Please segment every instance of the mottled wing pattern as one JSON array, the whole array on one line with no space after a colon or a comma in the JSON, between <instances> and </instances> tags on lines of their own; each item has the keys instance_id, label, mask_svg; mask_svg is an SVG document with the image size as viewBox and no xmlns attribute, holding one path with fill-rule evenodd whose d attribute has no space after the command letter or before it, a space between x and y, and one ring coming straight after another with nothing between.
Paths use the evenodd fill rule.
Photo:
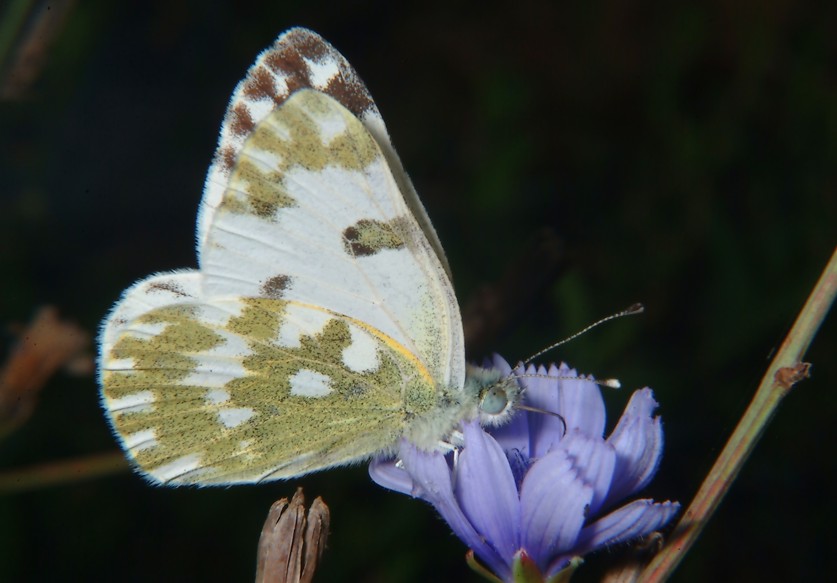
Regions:
<instances>
[{"instance_id":1,"label":"mottled wing pattern","mask_svg":"<svg viewBox=\"0 0 837 583\"><path fill-rule=\"evenodd\" d=\"M390 336L421 361L442 386L462 386L464 375L460 315L452 287L426 238L407 207L378 144L357 118L330 96L311 90L298 90L254 129L241 151L221 203L216 208L201 251L201 270L204 276L203 291L207 297L234 295L274 297L313 304L360 320Z\"/></svg>"},{"instance_id":2,"label":"mottled wing pattern","mask_svg":"<svg viewBox=\"0 0 837 583\"><path fill-rule=\"evenodd\" d=\"M443 250L423 207L392 146L383 120L367 89L347 60L323 38L308 29L293 28L279 36L274 45L260 54L234 92L222 125L218 148L208 174L198 222L198 253L202 270L208 274L211 269L206 258L212 247L205 244L219 207L226 198L235 169L241 175L242 148L259 128L263 136L270 131L261 123L271 117L291 96L304 89L311 89L331 97L348 110L355 121L359 121L373 139L383 157L375 162L389 167L385 173L392 177L389 185L368 185L367 193L404 209L402 214L411 218L409 226L405 223L405 237L413 252L429 243L436 256L436 261L422 250L418 258L426 272L434 271L439 262L445 272L444 276L428 272L428 277L440 287L433 295L433 304L447 311L435 322L424 322L432 325L432 329L411 334L415 342L406 342L406 347L420 355L436 351L440 356L423 360L451 367L449 371L432 371L446 384L461 386L464 378L464 358L460 316ZM309 195L327 195L340 176L321 176L320 184L312 183L307 194L299 199L309 207L321 204ZM412 284L398 273L382 273L381 281L369 281L369 286L383 292L400 282L408 290ZM310 294L308 288L286 296L321 305L332 305L318 301L321 294ZM307 269L319 269L322 265L306 259L302 262ZM342 209L323 205L322 210L336 216ZM360 206L354 215L363 215L362 208L367 201L357 197ZM253 151L264 160L263 147L254 146ZM308 232L323 228L314 222ZM400 341L406 341L405 334L394 334ZM294 225L295 217L285 221L287 226ZM389 219L396 218L389 209L385 209ZM249 243L244 241L244 252L249 254ZM389 261L387 257L380 257L378 262ZM356 228L347 222L344 228ZM360 128L356 128L355 135L361 135ZM324 192L313 192L322 186ZM337 281L342 286L346 278ZM381 188L374 192L368 187ZM279 240L274 232L270 237ZM233 252L235 246L227 242ZM392 332L385 325L382 330Z\"/></svg>"},{"instance_id":3,"label":"mottled wing pattern","mask_svg":"<svg viewBox=\"0 0 837 583\"><path fill-rule=\"evenodd\" d=\"M221 201L229 177L245 140L255 126L294 92L300 89L310 88L330 95L359 119L379 144L408 206L419 223L450 278L450 271L442 246L421 202L392 145L383 120L365 85L345 58L329 43L315 32L302 28L292 28L279 36L272 46L261 53L234 91L222 124L218 147L208 173L198 226L199 248L211 223L214 210Z\"/></svg>"},{"instance_id":4,"label":"mottled wing pattern","mask_svg":"<svg viewBox=\"0 0 837 583\"><path fill-rule=\"evenodd\" d=\"M133 460L157 482L168 484L230 484L283 478L358 460L395 442L403 431L405 408L421 413L434 399L433 384L410 357L357 321L312 306L265 298L215 299L209 302L178 295L172 303L146 311L122 324L107 350L104 376L105 398L113 423ZM128 296L134 304L142 291L159 298L159 289L185 289L190 274L163 274L140 284ZM405 404L404 391L413 397Z\"/></svg>"},{"instance_id":5,"label":"mottled wing pattern","mask_svg":"<svg viewBox=\"0 0 837 583\"><path fill-rule=\"evenodd\" d=\"M435 413L464 384L464 359L458 306L439 253L427 235L424 215L404 198L414 197L368 94L340 54L312 32L294 28L261 56L235 93L223 127L218 154L208 177L198 228L200 270L154 275L129 289L108 317L101 335L100 376L104 405L125 448L143 471L160 483L231 483L283 478L363 459L394 446L411 421Z\"/></svg>"}]
</instances>

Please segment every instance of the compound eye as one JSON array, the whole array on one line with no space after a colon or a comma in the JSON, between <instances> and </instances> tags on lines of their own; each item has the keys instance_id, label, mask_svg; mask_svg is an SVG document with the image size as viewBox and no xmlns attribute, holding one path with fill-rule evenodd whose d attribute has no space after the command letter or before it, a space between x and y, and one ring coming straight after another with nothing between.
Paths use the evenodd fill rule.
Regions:
<instances>
[{"instance_id":1,"label":"compound eye","mask_svg":"<svg viewBox=\"0 0 837 583\"><path fill-rule=\"evenodd\" d=\"M504 412L508 406L509 402L508 396L505 390L496 386L492 386L485 391L481 396L480 407L481 411L489 415L498 415Z\"/></svg>"}]
</instances>

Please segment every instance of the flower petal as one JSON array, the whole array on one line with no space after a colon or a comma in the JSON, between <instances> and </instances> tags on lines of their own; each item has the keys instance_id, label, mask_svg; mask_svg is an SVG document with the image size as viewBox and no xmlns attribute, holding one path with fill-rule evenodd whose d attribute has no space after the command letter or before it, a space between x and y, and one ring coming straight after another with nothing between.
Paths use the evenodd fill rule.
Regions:
<instances>
[{"instance_id":1,"label":"flower petal","mask_svg":"<svg viewBox=\"0 0 837 583\"><path fill-rule=\"evenodd\" d=\"M398 454L405 469L411 476L415 485L414 494L431 503L458 537L496 574L502 579L507 580L511 573L509 556L508 563L475 529L458 505L454 495L451 479L451 472L443 455L439 452L426 452L403 440Z\"/></svg>"},{"instance_id":2,"label":"flower petal","mask_svg":"<svg viewBox=\"0 0 837 583\"><path fill-rule=\"evenodd\" d=\"M526 404L558 414L560 417L535 413L528 413L531 449L530 456L537 458L548 453L566 432L576 429L589 436L599 437L603 435L605 423L605 406L598 385L584 378L571 378L578 376L576 371L562 364L559 368L552 364L548 370L543 367L537 368L530 366L524 370L519 366L515 373L521 375L520 382L525 390L524 394Z\"/></svg>"},{"instance_id":3,"label":"flower petal","mask_svg":"<svg viewBox=\"0 0 837 583\"><path fill-rule=\"evenodd\" d=\"M555 557L573 550L585 519L586 509L593 497L593 489L581 479L566 451L557 449L538 460L530 468L521 487L521 546L529 552L541 569L545 569Z\"/></svg>"},{"instance_id":4,"label":"flower petal","mask_svg":"<svg viewBox=\"0 0 837 583\"><path fill-rule=\"evenodd\" d=\"M474 527L500 555L510 563L519 546L520 505L516 483L505 453L496 441L479 426L477 421L462 424L465 443L455 467L455 494L462 510Z\"/></svg>"},{"instance_id":5,"label":"flower petal","mask_svg":"<svg viewBox=\"0 0 837 583\"><path fill-rule=\"evenodd\" d=\"M658 404L654 399L652 389L646 388L634 392L623 414L608 441L616 450L616 464L611 491L608 497L607 503L616 502L636 492L648 484L655 474L661 458L663 443L663 435L660 417L651 417Z\"/></svg>"},{"instance_id":6,"label":"flower petal","mask_svg":"<svg viewBox=\"0 0 837 583\"><path fill-rule=\"evenodd\" d=\"M415 496L413 480L408 472L402 468L398 467L397 460L391 458L377 457L370 462L368 469L369 474L373 481L385 488L401 493Z\"/></svg>"},{"instance_id":7,"label":"flower petal","mask_svg":"<svg viewBox=\"0 0 837 583\"><path fill-rule=\"evenodd\" d=\"M558 447L566 452L573 463L573 467L578 473L583 482L593 488L594 494L587 512L589 516L595 516L608 496L611 487L616 459L616 453L612 445L608 444L602 437L590 437L575 430L568 434Z\"/></svg>"},{"instance_id":8,"label":"flower petal","mask_svg":"<svg viewBox=\"0 0 837 583\"><path fill-rule=\"evenodd\" d=\"M504 450L517 487L518 492L522 481L531 464L529 459L518 450Z\"/></svg>"},{"instance_id":9,"label":"flower petal","mask_svg":"<svg viewBox=\"0 0 837 583\"><path fill-rule=\"evenodd\" d=\"M559 388L560 384L559 377L568 376L572 373L566 366L558 367L552 364L548 370L542 366L538 367L530 366L525 369L518 367L515 372L520 375L529 375L521 378L520 383L524 388L523 399L527 405L557 415L535 412L526 412L529 428L530 457L541 457L546 454L562 439L566 430L565 417L561 414L560 393Z\"/></svg>"},{"instance_id":10,"label":"flower petal","mask_svg":"<svg viewBox=\"0 0 837 583\"><path fill-rule=\"evenodd\" d=\"M603 437L606 418L605 404L601 394L600 387L590 380L583 378L578 379L564 379L559 382L560 407L558 412L563 415L567 423L567 432L576 429L582 433L591 437ZM569 370L570 375L576 375L576 370Z\"/></svg>"},{"instance_id":11,"label":"flower petal","mask_svg":"<svg viewBox=\"0 0 837 583\"><path fill-rule=\"evenodd\" d=\"M501 372L505 376L510 376L512 373L512 368L504 358L498 354L494 353L489 360L487 358L487 366L495 368Z\"/></svg>"},{"instance_id":12,"label":"flower petal","mask_svg":"<svg viewBox=\"0 0 837 583\"><path fill-rule=\"evenodd\" d=\"M679 510L681 504L674 502L655 503L649 498L632 502L609 514L583 529L579 538L579 545L576 550L580 555L602 546L622 542L651 533L665 525Z\"/></svg>"}]
</instances>

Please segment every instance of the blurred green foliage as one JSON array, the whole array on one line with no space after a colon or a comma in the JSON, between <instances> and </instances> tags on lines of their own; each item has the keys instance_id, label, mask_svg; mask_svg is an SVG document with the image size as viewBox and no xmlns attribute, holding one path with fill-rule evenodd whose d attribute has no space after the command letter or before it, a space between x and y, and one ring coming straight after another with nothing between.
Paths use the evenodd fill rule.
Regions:
<instances>
[{"instance_id":1,"label":"blurred green foliage","mask_svg":"<svg viewBox=\"0 0 837 583\"><path fill-rule=\"evenodd\" d=\"M585 372L619 377L628 389L651 385L660 403L668 440L663 464L647 495L687 503L749 400L769 360L837 242L837 47L834 5L790 2L627 3L604 0L576 3L537 1L479 4L366 2L341 5L317 2L117 3L94 0L77 3L26 100L0 103L0 322L25 321L40 304L53 303L92 332L125 286L152 272L194 265L193 220L227 98L258 52L290 25L315 28L347 56L367 82L448 253L462 302L481 285L495 281L543 227L555 230L567 252L561 275L530 305L510 332L492 344L510 360L525 356L601 316L641 300L647 314L605 326L552 354ZM153 489L131 475L0 497L0 572L5 580L250 581L260 526L272 501L303 485L309 499L321 494L332 509L333 532L319 581L390 581L469 580L461 545L427 506L378 489L359 467L261 487L205 490ZM814 376L791 394L725 503L673 580L823 580L834 571L832 483L837 335L828 321L810 352ZM3 469L115 448L98 406L95 379L58 376L48 385L32 421L0 445ZM595 580L610 557L602 552L578 572L577 581ZM611 421L617 418L629 392L608 394Z\"/></svg>"}]
</instances>

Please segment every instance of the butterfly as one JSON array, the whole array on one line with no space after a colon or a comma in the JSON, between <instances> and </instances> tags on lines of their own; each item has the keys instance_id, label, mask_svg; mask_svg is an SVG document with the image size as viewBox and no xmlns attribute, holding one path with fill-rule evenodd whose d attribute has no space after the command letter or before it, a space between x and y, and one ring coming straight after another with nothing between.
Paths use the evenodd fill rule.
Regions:
<instances>
[{"instance_id":1,"label":"butterfly","mask_svg":"<svg viewBox=\"0 0 837 583\"><path fill-rule=\"evenodd\" d=\"M135 467L152 482L165 485L251 483L292 477L393 452L403 438L428 451L449 444L459 422L476 417L489 424L511 415L518 395L515 383L498 371L465 364L462 323L447 261L437 235L392 146L381 116L367 89L344 57L313 31L293 27L260 54L234 92L222 123L218 146L206 180L197 223L198 268L155 274L129 287L106 318L100 336L99 374L101 401L116 436Z\"/></svg>"}]
</instances>

